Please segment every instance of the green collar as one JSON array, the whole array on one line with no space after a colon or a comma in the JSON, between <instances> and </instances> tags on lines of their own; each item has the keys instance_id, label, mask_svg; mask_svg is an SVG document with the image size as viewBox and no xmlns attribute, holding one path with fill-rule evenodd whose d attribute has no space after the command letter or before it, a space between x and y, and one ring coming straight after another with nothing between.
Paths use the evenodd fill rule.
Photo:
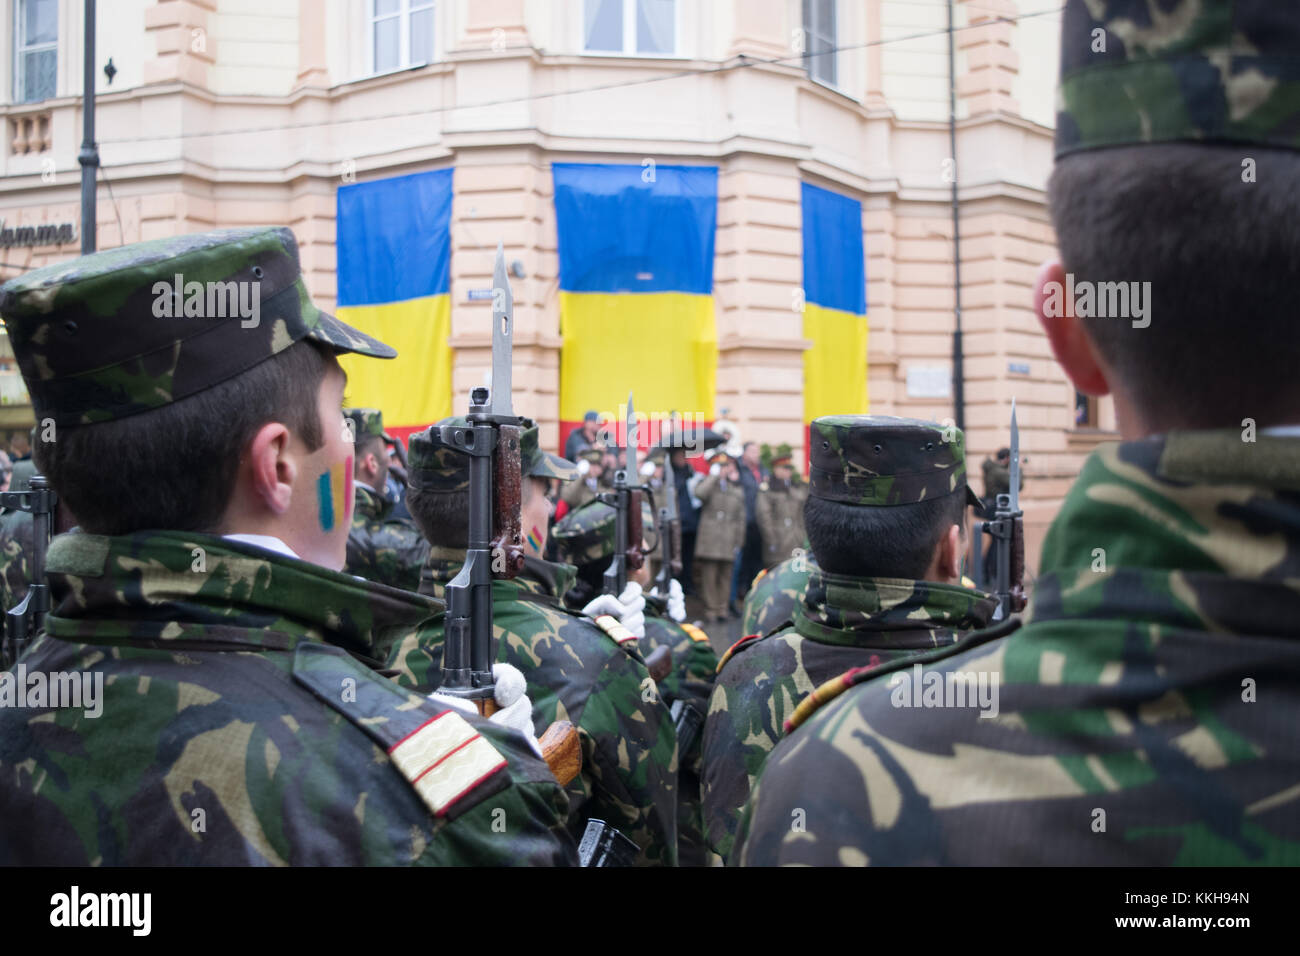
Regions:
<instances>
[{"instance_id":1,"label":"green collar","mask_svg":"<svg viewBox=\"0 0 1300 956\"><path fill-rule=\"evenodd\" d=\"M54 606L45 623L52 637L94 644L190 641L288 649L303 639L335 644L363 657L376 658L376 632L392 626L412 625L442 609L437 602L249 545L210 535L164 531L147 531L112 537L73 532L53 538L47 557Z\"/></svg>"},{"instance_id":2,"label":"green collar","mask_svg":"<svg viewBox=\"0 0 1300 956\"><path fill-rule=\"evenodd\" d=\"M823 643L851 646L886 644L891 642L891 634L941 629L963 631L982 627L987 624L997 602L991 595L963 587L933 582L882 578L857 578L828 573L814 566L810 570L803 598L794 607L794 625L800 634Z\"/></svg>"},{"instance_id":3,"label":"green collar","mask_svg":"<svg viewBox=\"0 0 1300 956\"><path fill-rule=\"evenodd\" d=\"M1281 622L1300 620L1300 460L1300 438L1260 435L1246 442L1240 429L1186 432L1100 447L1089 457L1044 540L1040 573L1025 620L1039 622L1070 617L1164 624L1196 630L1279 636Z\"/></svg>"}]
</instances>

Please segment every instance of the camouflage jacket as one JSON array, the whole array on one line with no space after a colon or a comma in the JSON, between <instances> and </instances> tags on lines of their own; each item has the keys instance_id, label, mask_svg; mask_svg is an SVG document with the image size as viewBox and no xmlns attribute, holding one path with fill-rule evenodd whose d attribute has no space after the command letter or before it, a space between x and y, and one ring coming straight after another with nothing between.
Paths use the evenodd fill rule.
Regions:
<instances>
[{"instance_id":1,"label":"camouflage jacket","mask_svg":"<svg viewBox=\"0 0 1300 956\"><path fill-rule=\"evenodd\" d=\"M5 510L0 515L0 603L0 615L16 606L24 598L31 583L31 560L34 544L34 519L30 512Z\"/></svg>"},{"instance_id":2,"label":"camouflage jacket","mask_svg":"<svg viewBox=\"0 0 1300 956\"><path fill-rule=\"evenodd\" d=\"M743 864L935 864L1170 865L1300 864L1296 785L1300 772L1295 732L1300 716L1300 439L1260 436L1252 444L1235 431L1181 433L1102 447L1090 456L1045 539L1040 572L1024 627L1006 636L993 629L931 656L926 666L877 675L822 707L772 753L757 786L736 851ZM794 807L804 809L802 833L790 832Z\"/></svg>"},{"instance_id":3,"label":"camouflage jacket","mask_svg":"<svg viewBox=\"0 0 1300 956\"><path fill-rule=\"evenodd\" d=\"M803 514L804 505L808 495L808 486L801 482L784 486L774 479L770 479L760 484L756 506L756 519L762 538L762 559L764 567L771 567L791 558L796 549L807 549L807 542Z\"/></svg>"},{"instance_id":4,"label":"camouflage jacket","mask_svg":"<svg viewBox=\"0 0 1300 956\"><path fill-rule=\"evenodd\" d=\"M744 541L746 530L744 490L740 482L724 482L720 476L710 475L699 483L694 493L702 503L694 553L695 558L731 561Z\"/></svg>"},{"instance_id":5,"label":"camouflage jacket","mask_svg":"<svg viewBox=\"0 0 1300 956\"><path fill-rule=\"evenodd\" d=\"M816 567L812 554L798 551L795 556L759 574L744 599L742 629L745 635L764 635L793 621L794 607L803 597L810 571Z\"/></svg>"},{"instance_id":6,"label":"camouflage jacket","mask_svg":"<svg viewBox=\"0 0 1300 956\"><path fill-rule=\"evenodd\" d=\"M525 676L538 736L557 719L569 719L578 730L583 748L583 771L570 783L570 829L579 840L590 817L602 819L636 842L641 849L639 864L676 864L677 741L668 708L661 701L634 640L623 646L583 615L565 609L560 599L577 576L573 567L528 557L520 577L493 582L494 633L497 639L497 660L515 665ZM440 683L444 620L440 613L407 632L395 645L388 661L400 684L428 692ZM427 586L445 586L460 568L443 559L441 568L426 568Z\"/></svg>"},{"instance_id":7,"label":"camouflage jacket","mask_svg":"<svg viewBox=\"0 0 1300 956\"><path fill-rule=\"evenodd\" d=\"M688 753L679 753L678 798L678 838L679 864L683 866L700 866L708 864L708 855L703 836L702 804L700 800L701 734L717 666L717 656L706 633L690 624L678 624L667 616L659 599L648 596L645 617L645 637L640 640L643 655L647 657L661 646L667 646L672 654L673 670L657 684L664 703L671 708L679 699L696 712L701 723Z\"/></svg>"},{"instance_id":8,"label":"camouflage jacket","mask_svg":"<svg viewBox=\"0 0 1300 956\"><path fill-rule=\"evenodd\" d=\"M962 587L929 582L879 578L853 579L814 569L809 575L804 599L795 605L794 626L763 637L742 639L723 656L710 702L703 743L703 800L707 839L712 849L726 859L751 785L798 704L819 685L853 667L873 667L955 642L964 632L987 625L996 603L992 596Z\"/></svg>"},{"instance_id":9,"label":"camouflage jacket","mask_svg":"<svg viewBox=\"0 0 1300 956\"><path fill-rule=\"evenodd\" d=\"M564 825L568 802L547 768L511 731L450 711L401 689L369 668L374 629L417 620L439 608L435 602L247 545L205 535L162 531L110 537L69 532L53 540L47 559L54 603L44 634L0 681L0 700L40 674L52 693L56 674L67 694L0 709L0 861L7 864L426 864L537 865L574 863L577 851ZM82 687L96 696L93 708L75 693Z\"/></svg>"},{"instance_id":10,"label":"camouflage jacket","mask_svg":"<svg viewBox=\"0 0 1300 956\"><path fill-rule=\"evenodd\" d=\"M369 580L410 591L416 591L419 585L421 569L430 548L429 544L412 522L392 517L394 505L388 498L358 483L354 485L355 508L348 538L345 571Z\"/></svg>"}]
</instances>

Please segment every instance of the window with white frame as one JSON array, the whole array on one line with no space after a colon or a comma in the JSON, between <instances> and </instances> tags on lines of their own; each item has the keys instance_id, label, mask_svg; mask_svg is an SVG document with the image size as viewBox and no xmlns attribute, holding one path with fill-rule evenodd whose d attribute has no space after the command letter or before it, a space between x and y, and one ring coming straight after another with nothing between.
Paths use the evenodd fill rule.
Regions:
<instances>
[{"instance_id":1,"label":"window with white frame","mask_svg":"<svg viewBox=\"0 0 1300 956\"><path fill-rule=\"evenodd\" d=\"M383 73L428 64L434 60L434 27L435 0L367 0L369 7L370 56L372 73Z\"/></svg>"},{"instance_id":2,"label":"window with white frame","mask_svg":"<svg viewBox=\"0 0 1300 956\"><path fill-rule=\"evenodd\" d=\"M805 43L806 65L809 75L814 79L832 86L836 84L836 56L834 52L836 45L836 0L802 0L802 23Z\"/></svg>"},{"instance_id":3,"label":"window with white frame","mask_svg":"<svg viewBox=\"0 0 1300 956\"><path fill-rule=\"evenodd\" d=\"M676 0L584 0L583 39L583 52L607 52L631 55L654 55L667 56L676 54Z\"/></svg>"},{"instance_id":4,"label":"window with white frame","mask_svg":"<svg viewBox=\"0 0 1300 956\"><path fill-rule=\"evenodd\" d=\"M18 0L15 4L14 55L14 103L33 102L54 97L56 93L58 0Z\"/></svg>"}]
</instances>

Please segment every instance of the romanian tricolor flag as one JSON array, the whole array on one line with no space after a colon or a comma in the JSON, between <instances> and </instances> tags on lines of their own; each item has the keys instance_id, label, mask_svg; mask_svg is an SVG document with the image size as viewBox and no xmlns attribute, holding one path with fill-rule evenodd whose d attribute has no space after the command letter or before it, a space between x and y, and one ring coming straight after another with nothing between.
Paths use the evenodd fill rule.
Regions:
<instances>
[{"instance_id":1,"label":"romanian tricolor flag","mask_svg":"<svg viewBox=\"0 0 1300 956\"><path fill-rule=\"evenodd\" d=\"M380 408L387 432L404 437L452 413L450 326L450 225L453 171L448 169L339 187L337 200L338 318L396 348L399 357L390 361L345 354L339 358L348 375L345 404L356 407Z\"/></svg>"},{"instance_id":2,"label":"romanian tricolor flag","mask_svg":"<svg viewBox=\"0 0 1300 956\"><path fill-rule=\"evenodd\" d=\"M868 411L866 293L861 204L856 200L804 183L802 189L803 278L805 303L803 318L803 335L812 342L804 354L804 426L819 416L834 414L864 414Z\"/></svg>"},{"instance_id":3,"label":"romanian tricolor flag","mask_svg":"<svg viewBox=\"0 0 1300 956\"><path fill-rule=\"evenodd\" d=\"M676 410L686 423L711 422L714 417L717 340L712 295L717 206L717 168L656 165L553 164L559 259L562 350L560 362L560 445L590 409L614 419L632 391L636 412L663 419ZM658 437L657 429L639 428L642 446Z\"/></svg>"}]
</instances>

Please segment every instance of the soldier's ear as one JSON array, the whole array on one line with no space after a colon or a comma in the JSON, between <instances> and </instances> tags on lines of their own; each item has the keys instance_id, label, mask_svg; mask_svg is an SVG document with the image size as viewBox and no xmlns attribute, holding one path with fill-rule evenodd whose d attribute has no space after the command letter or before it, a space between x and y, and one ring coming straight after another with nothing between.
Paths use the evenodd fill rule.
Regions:
<instances>
[{"instance_id":1,"label":"soldier's ear","mask_svg":"<svg viewBox=\"0 0 1300 956\"><path fill-rule=\"evenodd\" d=\"M1067 291L1073 286L1067 283L1065 271L1059 260L1051 260L1040 267L1035 286L1035 314L1047 335L1055 358L1078 390L1089 396L1097 397L1109 394L1111 389L1106 372L1081 322L1074 314L1074 303L1068 300Z\"/></svg>"},{"instance_id":2,"label":"soldier's ear","mask_svg":"<svg viewBox=\"0 0 1300 956\"><path fill-rule=\"evenodd\" d=\"M953 523L939 540L934 558L935 578L941 582L950 583L960 580L961 576L962 561L965 553L964 540L961 526Z\"/></svg>"},{"instance_id":3,"label":"soldier's ear","mask_svg":"<svg viewBox=\"0 0 1300 956\"><path fill-rule=\"evenodd\" d=\"M258 430L247 446L246 461L247 470L241 469L241 481L249 481L251 494L265 508L278 515L288 511L298 464L288 452L290 441L290 431L281 423L269 422Z\"/></svg>"}]
</instances>

